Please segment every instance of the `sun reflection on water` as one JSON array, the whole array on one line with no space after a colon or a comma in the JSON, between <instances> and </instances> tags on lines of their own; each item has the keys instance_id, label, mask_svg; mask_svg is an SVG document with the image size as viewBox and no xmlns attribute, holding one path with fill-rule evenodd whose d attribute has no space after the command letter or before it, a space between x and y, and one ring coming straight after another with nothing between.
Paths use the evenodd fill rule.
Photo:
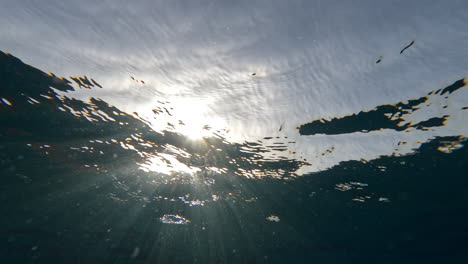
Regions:
<instances>
[{"instance_id":1,"label":"sun reflection on water","mask_svg":"<svg viewBox=\"0 0 468 264\"><path fill-rule=\"evenodd\" d=\"M156 172L165 174L169 175L179 173L186 173L192 175L202 170L196 167L191 167L179 161L172 155L168 154L161 153L157 155L151 155L145 162L140 164L140 169L146 172Z\"/></svg>"}]
</instances>

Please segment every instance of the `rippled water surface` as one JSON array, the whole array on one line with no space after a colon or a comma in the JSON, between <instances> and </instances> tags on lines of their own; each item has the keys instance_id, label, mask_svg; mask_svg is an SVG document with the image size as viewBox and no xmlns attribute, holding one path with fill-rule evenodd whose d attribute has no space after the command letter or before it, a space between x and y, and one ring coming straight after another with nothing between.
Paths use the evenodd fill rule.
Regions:
<instances>
[{"instance_id":1,"label":"rippled water surface","mask_svg":"<svg viewBox=\"0 0 468 264\"><path fill-rule=\"evenodd\" d=\"M190 1L0 1L0 173L2 180L0 191L0 263L286 263L464 263L468 257L468 210L466 148L468 133L468 30L468 4L463 1L206 1L202 3Z\"/></svg>"}]
</instances>

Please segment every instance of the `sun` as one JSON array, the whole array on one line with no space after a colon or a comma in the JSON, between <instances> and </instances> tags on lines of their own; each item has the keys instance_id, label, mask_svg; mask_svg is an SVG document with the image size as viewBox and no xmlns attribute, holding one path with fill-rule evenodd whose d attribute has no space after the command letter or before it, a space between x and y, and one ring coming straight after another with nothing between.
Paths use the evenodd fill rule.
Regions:
<instances>
[{"instance_id":1,"label":"sun","mask_svg":"<svg viewBox=\"0 0 468 264\"><path fill-rule=\"evenodd\" d=\"M207 127L207 125L195 124L187 124L176 130L190 139L195 140L201 139L204 137L208 137L213 135L213 134Z\"/></svg>"},{"instance_id":2,"label":"sun","mask_svg":"<svg viewBox=\"0 0 468 264\"><path fill-rule=\"evenodd\" d=\"M211 137L216 135L224 135L224 131L228 131L227 126L227 121L220 116L209 107L210 103L201 99L196 100L192 98L170 98L169 101L158 107L166 111L161 111L155 116L153 110L147 110L140 115L144 119L151 120L147 123L156 131L162 132L167 131L178 133L193 141L199 140L205 137Z\"/></svg>"},{"instance_id":3,"label":"sun","mask_svg":"<svg viewBox=\"0 0 468 264\"><path fill-rule=\"evenodd\" d=\"M222 124L222 120L214 118L208 106L208 103L200 100L181 100L174 103L174 113L173 118L175 119L177 126L175 126L175 131L186 136L190 139L195 140L201 139L204 137L208 137L213 136L213 131L215 131L215 128L219 128Z\"/></svg>"}]
</instances>

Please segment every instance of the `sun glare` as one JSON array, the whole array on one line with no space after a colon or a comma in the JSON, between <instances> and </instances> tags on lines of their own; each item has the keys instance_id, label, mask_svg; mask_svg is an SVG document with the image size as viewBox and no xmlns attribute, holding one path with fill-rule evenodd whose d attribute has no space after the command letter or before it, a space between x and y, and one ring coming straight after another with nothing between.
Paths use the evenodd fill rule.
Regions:
<instances>
[{"instance_id":1,"label":"sun glare","mask_svg":"<svg viewBox=\"0 0 468 264\"><path fill-rule=\"evenodd\" d=\"M197 140L202 138L205 137L212 135L212 134L209 130L203 129L203 128L196 125L187 125L181 129L180 130L179 132L182 134L186 135L188 137L193 140Z\"/></svg>"},{"instance_id":2,"label":"sun glare","mask_svg":"<svg viewBox=\"0 0 468 264\"><path fill-rule=\"evenodd\" d=\"M212 136L215 129L220 129L222 126L222 122L220 120L211 118L210 116L207 102L192 100L180 100L174 104L174 109L178 109L174 114L174 118L177 118L178 125L175 131L184 135L193 140L202 139L200 138Z\"/></svg>"}]
</instances>

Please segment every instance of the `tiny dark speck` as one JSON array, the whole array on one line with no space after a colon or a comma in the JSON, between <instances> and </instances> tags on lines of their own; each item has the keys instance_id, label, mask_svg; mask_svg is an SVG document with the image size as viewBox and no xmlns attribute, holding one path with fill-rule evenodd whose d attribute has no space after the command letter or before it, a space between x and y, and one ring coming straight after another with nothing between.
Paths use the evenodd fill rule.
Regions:
<instances>
[{"instance_id":1,"label":"tiny dark speck","mask_svg":"<svg viewBox=\"0 0 468 264\"><path fill-rule=\"evenodd\" d=\"M415 43L415 40L412 41L412 42L403 48L400 52L400 54L401 54Z\"/></svg>"},{"instance_id":2,"label":"tiny dark speck","mask_svg":"<svg viewBox=\"0 0 468 264\"><path fill-rule=\"evenodd\" d=\"M380 63L382 61L383 57L384 56L380 56L376 62L376 64Z\"/></svg>"}]
</instances>

